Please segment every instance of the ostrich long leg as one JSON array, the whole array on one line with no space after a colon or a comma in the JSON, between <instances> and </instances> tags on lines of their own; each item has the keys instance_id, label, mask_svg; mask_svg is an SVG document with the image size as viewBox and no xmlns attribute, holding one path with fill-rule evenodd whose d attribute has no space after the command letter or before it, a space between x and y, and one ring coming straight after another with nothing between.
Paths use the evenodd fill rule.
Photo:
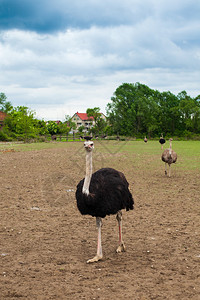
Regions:
<instances>
[{"instance_id":1,"label":"ostrich long leg","mask_svg":"<svg viewBox=\"0 0 200 300\"><path fill-rule=\"evenodd\" d=\"M171 164L169 164L169 178L171 175Z\"/></svg>"},{"instance_id":2,"label":"ostrich long leg","mask_svg":"<svg viewBox=\"0 0 200 300\"><path fill-rule=\"evenodd\" d=\"M167 163L165 163L165 175L167 175Z\"/></svg>"},{"instance_id":3,"label":"ostrich long leg","mask_svg":"<svg viewBox=\"0 0 200 300\"><path fill-rule=\"evenodd\" d=\"M116 251L118 253L123 252L121 251L125 251L125 245L122 239L122 212L120 211L118 211L116 218L118 222L119 228L119 245Z\"/></svg>"},{"instance_id":4,"label":"ostrich long leg","mask_svg":"<svg viewBox=\"0 0 200 300\"><path fill-rule=\"evenodd\" d=\"M101 260L103 256L102 251L101 236L101 231L102 221L100 217L97 217L96 219L96 223L98 230L98 236L97 249L97 253L95 257L91 259L88 260L87 263L97 262L97 261Z\"/></svg>"}]
</instances>

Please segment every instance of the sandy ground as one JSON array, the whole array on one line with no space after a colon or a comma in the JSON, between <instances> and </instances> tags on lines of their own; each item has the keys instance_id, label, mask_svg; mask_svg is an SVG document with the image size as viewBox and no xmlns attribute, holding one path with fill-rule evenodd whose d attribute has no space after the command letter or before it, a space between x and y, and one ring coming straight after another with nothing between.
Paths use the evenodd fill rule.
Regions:
<instances>
[{"instance_id":1,"label":"sandy ground","mask_svg":"<svg viewBox=\"0 0 200 300\"><path fill-rule=\"evenodd\" d=\"M97 149L94 155L95 169L108 165L124 171L135 201L135 211L123 212L123 230L126 252L118 254L114 251L118 244L118 230L115 216L106 217L103 221L102 234L103 252L104 256L101 262L90 264L86 263L87 259L91 258L96 254L97 232L94 218L80 215L76 205L75 195L76 185L84 175L84 154L79 146L73 142L68 148L23 152L0 152L1 169L0 181L0 299L102 299L166 300L200 300L200 171L181 172L176 166L172 166L172 178L167 178L164 174L164 164L159 160L156 167L150 168L151 161L145 166L135 162L137 157L132 155L131 162L129 156L106 151L101 156Z\"/></svg>"}]
</instances>

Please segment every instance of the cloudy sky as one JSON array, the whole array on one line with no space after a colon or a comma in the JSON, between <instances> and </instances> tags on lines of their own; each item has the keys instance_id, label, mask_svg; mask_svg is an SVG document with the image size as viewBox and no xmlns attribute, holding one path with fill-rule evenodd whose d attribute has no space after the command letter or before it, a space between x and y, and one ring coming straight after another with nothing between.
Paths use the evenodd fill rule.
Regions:
<instances>
[{"instance_id":1,"label":"cloudy sky","mask_svg":"<svg viewBox=\"0 0 200 300\"><path fill-rule=\"evenodd\" d=\"M0 91L6 94L7 98L14 106L25 105L35 111L38 118L46 120L64 120L65 115L73 115L76 111L85 112L87 108L100 107L102 112L106 113L106 106L118 86L125 82L132 83L140 82L160 91L170 91L175 94L185 89L190 96L194 97L200 94L200 0L109 0L0 0Z\"/></svg>"}]
</instances>

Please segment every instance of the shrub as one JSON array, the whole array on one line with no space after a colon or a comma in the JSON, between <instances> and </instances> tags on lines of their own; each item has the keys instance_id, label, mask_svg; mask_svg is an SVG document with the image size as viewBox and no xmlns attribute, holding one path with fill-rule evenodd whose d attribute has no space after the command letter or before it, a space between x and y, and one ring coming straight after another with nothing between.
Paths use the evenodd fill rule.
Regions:
<instances>
[{"instance_id":1,"label":"shrub","mask_svg":"<svg viewBox=\"0 0 200 300\"><path fill-rule=\"evenodd\" d=\"M1 130L0 131L0 141L10 141L10 138L7 136L8 135Z\"/></svg>"}]
</instances>

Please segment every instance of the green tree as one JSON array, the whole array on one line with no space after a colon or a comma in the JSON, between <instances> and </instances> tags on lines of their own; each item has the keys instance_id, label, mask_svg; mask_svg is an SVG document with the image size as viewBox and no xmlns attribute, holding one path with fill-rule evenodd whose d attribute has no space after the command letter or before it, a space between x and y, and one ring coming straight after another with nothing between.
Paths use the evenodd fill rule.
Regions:
<instances>
[{"instance_id":1,"label":"green tree","mask_svg":"<svg viewBox=\"0 0 200 300\"><path fill-rule=\"evenodd\" d=\"M199 122L200 124L200 104L199 99L198 97L194 98L192 98L189 96L188 96L186 91L182 91L182 92L178 94L179 102L180 100L179 107L181 115L181 119L185 130L192 132L199 132L200 127Z\"/></svg>"},{"instance_id":2,"label":"green tree","mask_svg":"<svg viewBox=\"0 0 200 300\"><path fill-rule=\"evenodd\" d=\"M0 93L0 110L7 113L12 109L12 105L11 102L7 101L7 98L5 94L4 93Z\"/></svg>"},{"instance_id":3,"label":"green tree","mask_svg":"<svg viewBox=\"0 0 200 300\"><path fill-rule=\"evenodd\" d=\"M145 85L139 83L133 84L125 83L116 89L113 97L111 99L112 102L107 104L107 112L110 124L112 125L113 131L114 133L118 133L121 135L127 135L131 136L136 135L142 135L150 132L153 133L157 130L159 125L157 116L159 112L159 106L156 100L159 92L151 89Z\"/></svg>"},{"instance_id":4,"label":"green tree","mask_svg":"<svg viewBox=\"0 0 200 300\"><path fill-rule=\"evenodd\" d=\"M99 107L96 107L92 108L88 108L86 111L88 117L93 117L94 122L94 126L92 128L91 126L90 132L92 132L94 134L101 134L106 132L108 125L107 121L105 121L101 116L100 109Z\"/></svg>"},{"instance_id":5,"label":"green tree","mask_svg":"<svg viewBox=\"0 0 200 300\"><path fill-rule=\"evenodd\" d=\"M181 130L180 118L179 101L178 97L170 92L168 91L166 92L160 93L159 99L158 103L159 101L160 112L158 117L159 119L160 128L160 132L162 132L166 134L173 135L176 129L177 132Z\"/></svg>"},{"instance_id":6,"label":"green tree","mask_svg":"<svg viewBox=\"0 0 200 300\"><path fill-rule=\"evenodd\" d=\"M13 137L15 138L19 138L25 140L32 138L35 138L38 133L37 123L38 123L36 118L35 120L35 113L27 107L23 106L19 106L15 108L14 108L9 112L9 116L5 119L4 125L4 129L3 129L8 135Z\"/></svg>"},{"instance_id":7,"label":"green tree","mask_svg":"<svg viewBox=\"0 0 200 300\"><path fill-rule=\"evenodd\" d=\"M39 134L40 135L44 135L48 134L47 126L45 121L43 120L37 120L37 126Z\"/></svg>"},{"instance_id":8,"label":"green tree","mask_svg":"<svg viewBox=\"0 0 200 300\"><path fill-rule=\"evenodd\" d=\"M59 125L54 121L49 121L47 124L47 129L49 133L49 134L54 135L58 134L59 132Z\"/></svg>"},{"instance_id":9,"label":"green tree","mask_svg":"<svg viewBox=\"0 0 200 300\"><path fill-rule=\"evenodd\" d=\"M134 97L134 85L125 83L118 87L114 93L114 95L111 99L111 103L107 103L107 113L109 120L110 123L112 127L113 133L117 134L118 133L121 135L131 135L135 132L136 112L133 105Z\"/></svg>"},{"instance_id":10,"label":"green tree","mask_svg":"<svg viewBox=\"0 0 200 300\"><path fill-rule=\"evenodd\" d=\"M76 128L76 123L72 121L72 120L71 116L67 115L66 114L64 123L67 124L68 128L68 132L72 131L70 130L75 130Z\"/></svg>"},{"instance_id":11,"label":"green tree","mask_svg":"<svg viewBox=\"0 0 200 300\"><path fill-rule=\"evenodd\" d=\"M200 132L200 95L198 95L198 96L194 98L195 103L196 107L195 112L192 118L193 126L193 128L194 132L199 134Z\"/></svg>"},{"instance_id":12,"label":"green tree","mask_svg":"<svg viewBox=\"0 0 200 300\"><path fill-rule=\"evenodd\" d=\"M99 120L101 116L100 109L99 107L96 107L92 108L88 108L86 111L88 117L93 117L95 124L95 126L98 120ZM92 121L92 118L91 119Z\"/></svg>"},{"instance_id":13,"label":"green tree","mask_svg":"<svg viewBox=\"0 0 200 300\"><path fill-rule=\"evenodd\" d=\"M58 125L59 129L59 133L65 135L63 134L68 134L70 130L70 127L67 122L60 122Z\"/></svg>"},{"instance_id":14,"label":"green tree","mask_svg":"<svg viewBox=\"0 0 200 300\"><path fill-rule=\"evenodd\" d=\"M78 131L80 134L84 134L83 133L85 129L85 127L83 125L78 128Z\"/></svg>"},{"instance_id":15,"label":"green tree","mask_svg":"<svg viewBox=\"0 0 200 300\"><path fill-rule=\"evenodd\" d=\"M111 102L107 106L107 113L112 129L113 133L118 133L121 135L130 135L140 136L142 135L157 136L163 133L169 135L176 135L180 136L189 133L200 133L200 95L195 98L193 98L187 95L186 91L183 91L177 95L175 95L169 91L165 92L161 92L154 90L143 84L138 83L134 84L124 83L116 89L114 95L111 99Z\"/></svg>"},{"instance_id":16,"label":"green tree","mask_svg":"<svg viewBox=\"0 0 200 300\"><path fill-rule=\"evenodd\" d=\"M96 129L97 133L101 134L106 133L108 125L107 121L106 121L102 118L101 118L97 120L96 124L95 128L96 126Z\"/></svg>"}]
</instances>

